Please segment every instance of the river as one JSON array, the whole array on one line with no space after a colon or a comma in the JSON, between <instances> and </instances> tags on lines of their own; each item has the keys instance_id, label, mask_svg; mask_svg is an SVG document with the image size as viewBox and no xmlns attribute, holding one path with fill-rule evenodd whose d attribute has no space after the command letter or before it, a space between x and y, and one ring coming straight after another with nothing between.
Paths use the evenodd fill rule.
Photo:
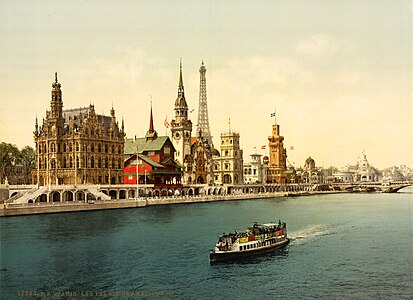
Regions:
<instances>
[{"instance_id":1,"label":"river","mask_svg":"<svg viewBox=\"0 0 413 300\"><path fill-rule=\"evenodd\" d=\"M407 188L395 194L336 194L298 197L283 197L270 199L153 206L140 208L0 218L1 248L0 275L1 299L211 299L303 299L312 298L335 299L413 299L413 188ZM241 231L254 222L278 222L279 218L287 223L288 234L293 239L288 246L272 253L236 262L210 265L208 253L222 232Z\"/></svg>"}]
</instances>

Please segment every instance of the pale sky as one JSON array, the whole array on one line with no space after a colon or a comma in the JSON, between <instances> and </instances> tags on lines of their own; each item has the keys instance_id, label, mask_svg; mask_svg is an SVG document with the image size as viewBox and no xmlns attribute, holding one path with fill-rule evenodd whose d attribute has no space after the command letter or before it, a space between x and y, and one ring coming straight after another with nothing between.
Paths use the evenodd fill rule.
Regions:
<instances>
[{"instance_id":1,"label":"pale sky","mask_svg":"<svg viewBox=\"0 0 413 300\"><path fill-rule=\"evenodd\" d=\"M197 123L199 92L199 67L203 59L206 67L207 93L210 125L215 145L219 145L220 133L228 130L228 117L231 117L231 129L240 133L245 162L249 162L255 146L262 155L261 145L267 145L273 121L269 116L275 109L288 152L288 162L299 168L308 156L313 157L319 166L343 166L355 163L364 149L370 163L379 168L404 164L413 167L413 2L409 0L367 0L203 1L14 1L2 0L0 4L0 141L13 143L20 147L27 145L34 146L33 135L35 117L42 119L50 106L51 83L57 70L62 87L64 108L83 107L93 103L97 112L108 115L112 104L120 121L123 115L128 137L145 135L149 123L150 95L153 101L155 128L161 136L165 134L164 119L171 120L178 87L179 61L182 57L185 94L193 124Z\"/></svg>"}]
</instances>

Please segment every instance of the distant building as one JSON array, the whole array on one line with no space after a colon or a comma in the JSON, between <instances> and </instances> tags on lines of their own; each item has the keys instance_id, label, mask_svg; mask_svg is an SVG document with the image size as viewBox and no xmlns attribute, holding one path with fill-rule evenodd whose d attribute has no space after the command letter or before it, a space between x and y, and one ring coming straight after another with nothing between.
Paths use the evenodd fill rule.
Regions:
<instances>
[{"instance_id":1,"label":"distant building","mask_svg":"<svg viewBox=\"0 0 413 300\"><path fill-rule=\"evenodd\" d=\"M284 184L288 182L287 165L286 166L287 158L287 154L283 144L284 137L280 135L280 127L277 123L272 126L272 135L268 137L269 143L269 162L267 174L267 183L273 183Z\"/></svg>"},{"instance_id":2,"label":"distant building","mask_svg":"<svg viewBox=\"0 0 413 300\"><path fill-rule=\"evenodd\" d=\"M300 169L296 172L296 176L299 178L299 182L304 183L308 183L312 184L321 183L324 181L324 173L316 167L316 164L314 159L309 156L306 160L304 165L304 169Z\"/></svg>"},{"instance_id":3,"label":"distant building","mask_svg":"<svg viewBox=\"0 0 413 300\"><path fill-rule=\"evenodd\" d=\"M254 153L256 154L251 154L250 157L251 158L249 163L244 163L243 169L244 171L244 183L246 184L265 183L267 180L267 168L268 164L263 163L261 160L262 155L260 154Z\"/></svg>"},{"instance_id":4,"label":"distant building","mask_svg":"<svg viewBox=\"0 0 413 300\"><path fill-rule=\"evenodd\" d=\"M369 163L367 159L366 155L363 150L362 157L358 161L356 165L349 165L344 168L342 168L337 171L333 175L336 181L343 182L376 182L380 181L381 177L380 172Z\"/></svg>"},{"instance_id":5,"label":"distant building","mask_svg":"<svg viewBox=\"0 0 413 300\"><path fill-rule=\"evenodd\" d=\"M182 170L182 166L175 161L175 149L171 141L168 136L159 136L154 128L153 121L152 108L151 108L149 129L144 138L134 138L125 140L124 182L126 184L153 184L156 186L181 185Z\"/></svg>"},{"instance_id":6,"label":"distant building","mask_svg":"<svg viewBox=\"0 0 413 300\"><path fill-rule=\"evenodd\" d=\"M123 182L124 125L122 119L122 127L119 126L115 116L115 109L111 109L110 116L97 115L93 104L86 108L80 108L63 110L61 85L58 81L56 72L55 81L52 85L50 108L41 126L39 126L36 118L34 137L36 148L36 168L32 173L32 182L39 185L82 184L118 184Z\"/></svg>"},{"instance_id":7,"label":"distant building","mask_svg":"<svg viewBox=\"0 0 413 300\"><path fill-rule=\"evenodd\" d=\"M382 181L396 182L401 181L408 180L408 173L406 174L407 176L404 175L401 168L399 168L395 166L392 167L388 168L387 168L383 170L383 176Z\"/></svg>"},{"instance_id":8,"label":"distant building","mask_svg":"<svg viewBox=\"0 0 413 300\"><path fill-rule=\"evenodd\" d=\"M213 169L214 183L219 185L222 184L243 184L243 151L240 147L240 137L239 133L229 131L225 133L221 133L221 152L219 157L217 150L213 158Z\"/></svg>"}]
</instances>

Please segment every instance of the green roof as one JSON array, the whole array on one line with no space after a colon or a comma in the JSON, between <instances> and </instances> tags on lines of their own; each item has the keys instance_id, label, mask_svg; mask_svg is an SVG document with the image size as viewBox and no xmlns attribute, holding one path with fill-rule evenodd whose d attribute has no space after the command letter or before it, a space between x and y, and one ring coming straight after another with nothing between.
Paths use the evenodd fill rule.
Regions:
<instances>
[{"instance_id":1,"label":"green roof","mask_svg":"<svg viewBox=\"0 0 413 300\"><path fill-rule=\"evenodd\" d=\"M159 151L167 141L170 138L167 136L160 136L153 140L146 140L146 138L137 138L136 140L132 138L126 139L125 138L124 150L124 154L135 154L138 149L138 153L142 153L145 151Z\"/></svg>"},{"instance_id":2,"label":"green roof","mask_svg":"<svg viewBox=\"0 0 413 300\"><path fill-rule=\"evenodd\" d=\"M139 153L138 158L144 161L153 167L161 168L165 168L165 166L153 160L147 156ZM125 162L129 160L134 157L135 157L136 154L133 154L128 157L124 159L124 163Z\"/></svg>"}]
</instances>

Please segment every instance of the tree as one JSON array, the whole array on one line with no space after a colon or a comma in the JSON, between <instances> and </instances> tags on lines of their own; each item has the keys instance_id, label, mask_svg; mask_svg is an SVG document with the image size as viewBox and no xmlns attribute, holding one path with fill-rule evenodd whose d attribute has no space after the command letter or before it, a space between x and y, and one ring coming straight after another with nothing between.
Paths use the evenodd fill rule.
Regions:
<instances>
[{"instance_id":1,"label":"tree","mask_svg":"<svg viewBox=\"0 0 413 300\"><path fill-rule=\"evenodd\" d=\"M17 146L9 143L2 142L0 145L0 183L3 183L8 174L19 159L20 154L18 149Z\"/></svg>"},{"instance_id":2,"label":"tree","mask_svg":"<svg viewBox=\"0 0 413 300\"><path fill-rule=\"evenodd\" d=\"M35 167L35 151L32 147L28 146L25 146L20 152L19 159L19 163L23 166L24 174L26 179L26 183L28 183L32 180L30 175L32 171Z\"/></svg>"}]
</instances>

